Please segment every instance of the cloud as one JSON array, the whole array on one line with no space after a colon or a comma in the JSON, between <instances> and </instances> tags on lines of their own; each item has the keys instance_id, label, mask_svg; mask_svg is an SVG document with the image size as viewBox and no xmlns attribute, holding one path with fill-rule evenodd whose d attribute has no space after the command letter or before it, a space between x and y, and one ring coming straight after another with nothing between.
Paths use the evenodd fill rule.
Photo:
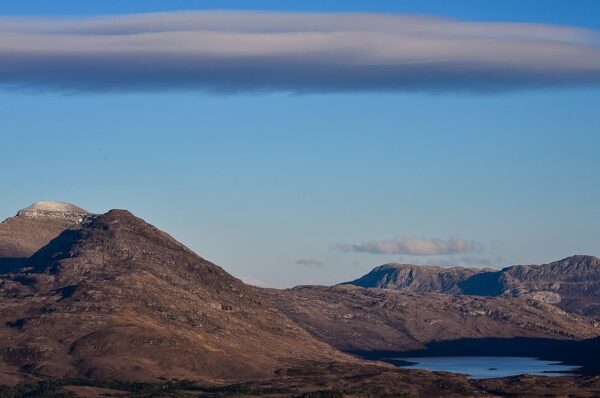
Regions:
<instances>
[{"instance_id":1,"label":"cloud","mask_svg":"<svg viewBox=\"0 0 600 398\"><path fill-rule=\"evenodd\" d=\"M296 261L296 264L309 267L322 267L324 264L321 262L312 258L303 258Z\"/></svg>"},{"instance_id":2,"label":"cloud","mask_svg":"<svg viewBox=\"0 0 600 398\"><path fill-rule=\"evenodd\" d=\"M466 253L482 253L484 250L484 245L480 243L461 239L453 238L447 240L437 239L420 239L399 237L392 240L385 241L369 242L358 244L340 244L336 245L336 249L346 252L364 252L374 254L395 254L425 256L430 255L446 255Z\"/></svg>"},{"instance_id":3,"label":"cloud","mask_svg":"<svg viewBox=\"0 0 600 398\"><path fill-rule=\"evenodd\" d=\"M438 18L395 14L343 14L244 12L176 12L90 18L86 17L61 19L19 18L0 18L0 86L24 90L46 90L66 92L92 92L182 90L224 93L249 92L279 92L298 93L375 91L398 92L492 92L531 88L600 84L600 47L597 33L591 30L550 25L506 23L478 23Z\"/></svg>"}]
</instances>

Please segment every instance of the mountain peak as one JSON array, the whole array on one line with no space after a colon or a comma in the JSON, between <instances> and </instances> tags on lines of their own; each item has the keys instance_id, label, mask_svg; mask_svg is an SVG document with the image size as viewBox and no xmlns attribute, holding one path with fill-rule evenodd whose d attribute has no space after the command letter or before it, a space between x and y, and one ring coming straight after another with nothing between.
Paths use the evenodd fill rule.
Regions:
<instances>
[{"instance_id":1,"label":"mountain peak","mask_svg":"<svg viewBox=\"0 0 600 398\"><path fill-rule=\"evenodd\" d=\"M33 218L40 219L63 219L75 222L80 222L90 213L81 208L71 204L62 202L41 200L36 202L30 206L23 209L17 213L17 217Z\"/></svg>"},{"instance_id":2,"label":"mountain peak","mask_svg":"<svg viewBox=\"0 0 600 398\"><path fill-rule=\"evenodd\" d=\"M107 212L103 214L98 215L94 217L94 223L103 225L107 227L111 225L126 224L137 225L141 227L150 228L155 229L155 227L148 223L144 220L142 218L138 217L131 212L127 210L121 209L112 209Z\"/></svg>"},{"instance_id":3,"label":"mountain peak","mask_svg":"<svg viewBox=\"0 0 600 398\"><path fill-rule=\"evenodd\" d=\"M415 292L419 293L435 291L448 293L457 290L456 285L460 282L481 271L480 269L459 267L447 268L436 266L417 265L409 264L390 263L375 268L367 274L353 281L346 283L367 288L371 287L393 289L406 292Z\"/></svg>"},{"instance_id":4,"label":"mountain peak","mask_svg":"<svg viewBox=\"0 0 600 398\"><path fill-rule=\"evenodd\" d=\"M126 210L114 209L102 214L87 216L78 228L67 229L32 256L28 263L37 272L46 272L57 273L81 280L88 280L95 277L110 277L127 273L136 273L143 270L162 278L176 277L191 272L201 273L209 269L216 278L229 283L232 278L217 266L203 259L168 234Z\"/></svg>"}]
</instances>

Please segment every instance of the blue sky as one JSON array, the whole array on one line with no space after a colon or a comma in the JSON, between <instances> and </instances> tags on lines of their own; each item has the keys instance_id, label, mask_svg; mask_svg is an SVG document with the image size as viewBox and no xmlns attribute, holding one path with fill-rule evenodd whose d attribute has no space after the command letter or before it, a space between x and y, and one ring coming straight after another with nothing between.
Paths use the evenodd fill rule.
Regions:
<instances>
[{"instance_id":1,"label":"blue sky","mask_svg":"<svg viewBox=\"0 0 600 398\"><path fill-rule=\"evenodd\" d=\"M0 91L0 179L5 190L0 197L0 219L39 199L67 201L97 212L123 207L164 229L201 254L236 275L268 286L288 286L305 283L336 283L357 277L375 266L392 261L493 266L547 262L574 254L600 254L600 163L597 156L600 143L600 90L595 84L561 85L521 90L516 82L506 91L486 93L455 90L436 92L329 91L294 94L279 91L208 94L200 90L70 91L66 89L6 88ZM0 5L0 15L94 15L189 9L243 9L328 12L337 11L406 12L456 18L466 21L530 22L598 29L600 6L596 1L493 2L459 1L302 2L238 1L52 2L27 0ZM403 254L404 243L419 244L431 240L476 242L480 250L427 255ZM384 249L362 250L364 243L392 244L393 250ZM352 250L340 250L340 245L354 245Z\"/></svg>"},{"instance_id":2,"label":"blue sky","mask_svg":"<svg viewBox=\"0 0 600 398\"><path fill-rule=\"evenodd\" d=\"M147 0L143 1L131 0L89 0L84 2L75 0L61 0L50 2L43 0L21 0L17 2L4 2L0 6L0 12L4 15L89 15L203 9L238 10L268 10L334 12L339 11L397 12L402 13L435 14L454 18L493 21L534 22L584 26L589 27L600 27L600 22L596 16L600 11L600 4L594 0L574 0L567 3L562 0L533 0L529 1L509 0L498 1L462 0L451 1L429 0L416 1L412 0L315 0L297 1L275 0Z\"/></svg>"}]
</instances>

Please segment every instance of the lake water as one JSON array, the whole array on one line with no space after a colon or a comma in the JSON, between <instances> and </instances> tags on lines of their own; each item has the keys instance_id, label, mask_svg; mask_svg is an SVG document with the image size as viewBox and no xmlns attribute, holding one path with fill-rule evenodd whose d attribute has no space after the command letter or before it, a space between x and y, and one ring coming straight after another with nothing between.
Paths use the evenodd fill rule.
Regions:
<instances>
[{"instance_id":1,"label":"lake water","mask_svg":"<svg viewBox=\"0 0 600 398\"><path fill-rule=\"evenodd\" d=\"M512 376L524 374L550 376L561 376L568 373L560 373L572 370L576 370L580 367L561 364L556 362L525 357L412 357L410 358L396 358L396 359L409 362L415 362L415 365L399 366L404 367L418 369L424 369L432 371L441 371L464 374L476 379L483 378L496 378Z\"/></svg>"}]
</instances>

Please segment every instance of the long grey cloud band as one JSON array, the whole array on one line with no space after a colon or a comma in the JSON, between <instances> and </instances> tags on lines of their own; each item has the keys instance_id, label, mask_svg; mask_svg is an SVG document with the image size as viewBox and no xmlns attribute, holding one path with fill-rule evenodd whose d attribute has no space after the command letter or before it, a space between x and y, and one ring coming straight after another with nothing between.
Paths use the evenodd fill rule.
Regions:
<instances>
[{"instance_id":1,"label":"long grey cloud band","mask_svg":"<svg viewBox=\"0 0 600 398\"><path fill-rule=\"evenodd\" d=\"M600 48L597 31L549 25L501 23L475 23L428 17L375 14L314 14L235 12L178 12L94 18L47 19L31 18L0 18L0 85L17 89L69 91L119 91L194 90L212 92L290 92L295 93L360 91L493 92L519 89L600 84Z\"/></svg>"}]
</instances>

